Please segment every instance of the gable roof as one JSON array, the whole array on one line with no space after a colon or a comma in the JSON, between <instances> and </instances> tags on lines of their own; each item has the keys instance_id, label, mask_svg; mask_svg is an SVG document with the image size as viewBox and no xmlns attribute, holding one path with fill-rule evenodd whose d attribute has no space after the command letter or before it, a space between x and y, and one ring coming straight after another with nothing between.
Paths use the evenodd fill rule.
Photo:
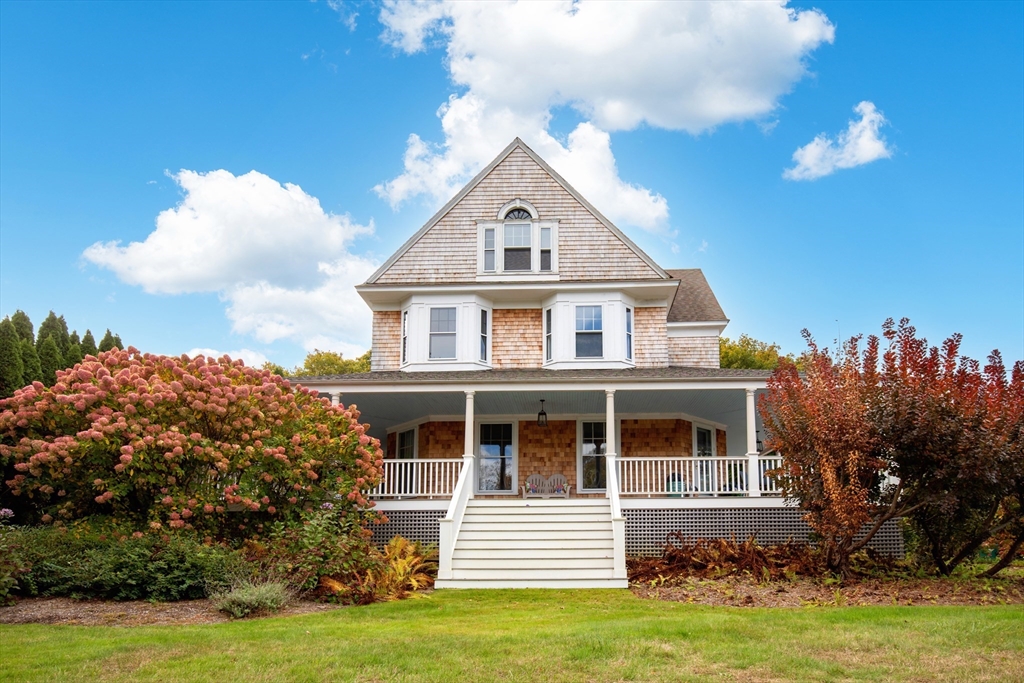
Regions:
<instances>
[{"instance_id":1,"label":"gable roof","mask_svg":"<svg viewBox=\"0 0 1024 683\"><path fill-rule=\"evenodd\" d=\"M672 278L680 281L669 309L667 317L667 323L680 322L695 322L724 321L728 320L723 310L700 269L675 269L666 271Z\"/></svg>"},{"instance_id":2,"label":"gable roof","mask_svg":"<svg viewBox=\"0 0 1024 683\"><path fill-rule=\"evenodd\" d=\"M416 243L494 170L503 161L514 151L518 149L525 153L547 173L559 185L578 202L659 276L664 279L671 279L668 273L659 266L642 250L566 181L538 155L517 137L493 160L485 167L414 234L375 272L367 280L365 284L373 284L399 260Z\"/></svg>"}]
</instances>

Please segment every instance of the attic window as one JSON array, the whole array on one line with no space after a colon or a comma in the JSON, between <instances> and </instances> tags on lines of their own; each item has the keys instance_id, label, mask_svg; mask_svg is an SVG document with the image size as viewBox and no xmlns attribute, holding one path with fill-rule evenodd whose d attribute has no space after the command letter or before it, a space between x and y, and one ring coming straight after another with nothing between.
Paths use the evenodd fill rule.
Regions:
<instances>
[{"instance_id":1,"label":"attic window","mask_svg":"<svg viewBox=\"0 0 1024 683\"><path fill-rule=\"evenodd\" d=\"M505 220L523 220L528 221L532 220L532 216L527 210L520 208L514 208L505 215Z\"/></svg>"}]
</instances>

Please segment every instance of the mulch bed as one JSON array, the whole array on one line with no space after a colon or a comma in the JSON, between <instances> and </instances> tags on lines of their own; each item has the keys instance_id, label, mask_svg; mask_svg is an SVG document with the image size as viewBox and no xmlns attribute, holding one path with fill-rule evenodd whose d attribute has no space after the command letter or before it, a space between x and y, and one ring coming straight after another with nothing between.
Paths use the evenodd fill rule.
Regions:
<instances>
[{"instance_id":1,"label":"mulch bed","mask_svg":"<svg viewBox=\"0 0 1024 683\"><path fill-rule=\"evenodd\" d=\"M801 576L791 580L758 583L750 576L734 576L710 579L694 577L675 577L664 582L632 583L631 589L638 597L713 606L763 607L938 605L994 605L1005 604L1024 605L1024 578L965 579L915 578L865 578L848 580L841 586Z\"/></svg>"},{"instance_id":2,"label":"mulch bed","mask_svg":"<svg viewBox=\"0 0 1024 683\"><path fill-rule=\"evenodd\" d=\"M192 600L164 603L157 603L145 601L123 601L75 600L67 598L23 598L10 606L0 607L0 624L17 624L34 623L68 625L107 626L177 625L216 623L230 621L229 617L216 609L209 600ZM291 616L339 609L340 605L300 600L290 604L280 611L269 616Z\"/></svg>"}]
</instances>

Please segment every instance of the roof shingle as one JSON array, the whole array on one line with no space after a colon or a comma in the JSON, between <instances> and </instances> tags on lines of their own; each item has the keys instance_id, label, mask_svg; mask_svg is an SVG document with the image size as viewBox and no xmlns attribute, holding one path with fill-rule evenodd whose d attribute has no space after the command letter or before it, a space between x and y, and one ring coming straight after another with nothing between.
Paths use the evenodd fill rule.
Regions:
<instances>
[{"instance_id":1,"label":"roof shingle","mask_svg":"<svg viewBox=\"0 0 1024 683\"><path fill-rule=\"evenodd\" d=\"M680 281L667 315L667 322L693 322L726 321L726 316L703 274L700 269L676 269L666 271L670 277Z\"/></svg>"}]
</instances>

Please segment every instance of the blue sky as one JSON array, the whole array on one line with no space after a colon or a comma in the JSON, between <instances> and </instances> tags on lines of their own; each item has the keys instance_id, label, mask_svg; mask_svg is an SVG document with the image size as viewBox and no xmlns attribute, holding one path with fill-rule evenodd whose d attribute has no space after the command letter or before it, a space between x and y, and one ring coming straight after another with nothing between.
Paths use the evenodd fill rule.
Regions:
<instances>
[{"instance_id":1,"label":"blue sky","mask_svg":"<svg viewBox=\"0 0 1024 683\"><path fill-rule=\"evenodd\" d=\"M665 268L702 267L730 319L728 336L746 333L799 353L805 326L821 340L878 330L884 318L907 316L934 343L959 330L966 353L978 358L999 347L1010 360L1024 357L1024 4L796 3L785 9L763 4L750 13L668 2L656 10L684 14L667 18L628 7L481 8L338 3L32 3L0 2L0 316L24 308L37 324L53 308L81 331L109 327L142 350L165 353L215 348L293 366L313 345L354 353L369 346L368 316L350 288L396 249L467 178L519 133ZM720 37L683 49L646 33L677 20ZM824 133L825 158L804 165L813 179L783 178L796 152ZM863 122L862 101L878 116L859 150L841 146L850 122ZM218 238L198 251L188 236L218 225ZM572 47L589 40L612 46L596 57ZM249 224L269 215L258 239L249 237ZM537 14L562 12L557 22Z\"/></svg>"}]
</instances>

